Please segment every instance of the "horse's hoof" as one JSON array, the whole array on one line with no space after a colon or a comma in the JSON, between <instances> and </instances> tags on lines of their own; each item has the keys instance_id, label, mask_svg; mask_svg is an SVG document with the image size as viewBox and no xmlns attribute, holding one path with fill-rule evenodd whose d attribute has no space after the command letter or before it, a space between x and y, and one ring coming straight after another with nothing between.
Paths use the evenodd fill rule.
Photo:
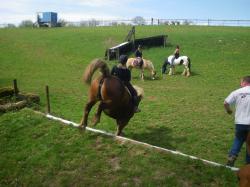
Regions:
<instances>
[{"instance_id":1,"label":"horse's hoof","mask_svg":"<svg viewBox=\"0 0 250 187\"><path fill-rule=\"evenodd\" d=\"M119 133L118 132L114 135L119 136L123 136L124 138L125 134L123 132Z\"/></svg>"},{"instance_id":2,"label":"horse's hoof","mask_svg":"<svg viewBox=\"0 0 250 187\"><path fill-rule=\"evenodd\" d=\"M86 130L86 126L82 125L80 125L79 128L80 131L84 132Z\"/></svg>"}]
</instances>

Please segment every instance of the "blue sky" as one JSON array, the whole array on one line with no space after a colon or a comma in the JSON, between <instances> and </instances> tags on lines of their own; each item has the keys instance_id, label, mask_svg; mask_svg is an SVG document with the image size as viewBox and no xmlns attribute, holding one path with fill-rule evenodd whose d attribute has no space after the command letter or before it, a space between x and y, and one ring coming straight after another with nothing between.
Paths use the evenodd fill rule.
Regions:
<instances>
[{"instance_id":1,"label":"blue sky","mask_svg":"<svg viewBox=\"0 0 250 187\"><path fill-rule=\"evenodd\" d=\"M141 16L146 19L154 18L159 19L234 19L246 19L250 20L250 0L171 0L173 1L165 0L121 0L123 1L115 0L0 0L0 24L7 23L12 23L17 24L24 20L30 20L35 21L36 17L36 12L52 11L57 12L59 18L69 21L79 21L93 18L100 19L131 19L137 16Z\"/></svg>"}]
</instances>

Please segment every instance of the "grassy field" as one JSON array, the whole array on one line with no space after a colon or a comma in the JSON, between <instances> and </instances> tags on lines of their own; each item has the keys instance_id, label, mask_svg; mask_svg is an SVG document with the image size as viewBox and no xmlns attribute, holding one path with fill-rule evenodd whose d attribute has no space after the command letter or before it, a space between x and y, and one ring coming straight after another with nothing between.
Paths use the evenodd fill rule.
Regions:
<instances>
[{"instance_id":1,"label":"grassy field","mask_svg":"<svg viewBox=\"0 0 250 187\"><path fill-rule=\"evenodd\" d=\"M157 79L153 81L149 79L142 81L138 79L138 72L133 70L133 83L144 88L145 97L140 106L142 112L135 115L131 120L124 132L127 137L170 149L176 150L220 163L225 163L228 151L232 143L234 132L233 117L226 115L223 109L224 98L233 90L239 87L239 81L242 76L249 74L250 68L247 61L250 57L250 28L238 27L168 26L143 26L136 28L136 38L144 37L161 34L167 34L169 43L165 49L161 47L144 49L143 53L145 58L152 60L158 74ZM80 121L84 105L87 99L87 86L82 83L81 79L85 66L94 58L104 56L105 48L121 43L131 27L99 27L97 28L67 28L45 29L0 29L0 87L11 85L13 78L17 79L20 90L37 93L41 96L41 106L40 110L44 111L45 101L45 85L50 85L52 114L77 122ZM165 58L172 53L176 44L181 46L181 54L191 56L193 77L187 78L180 76L182 69L177 67L177 75L161 79L160 68ZM116 131L115 121L102 114L101 123L96 127L111 132ZM244 149L235 165L240 167L244 162ZM110 67L117 62L109 62ZM174 166L179 168L179 163Z\"/></svg>"},{"instance_id":2,"label":"grassy field","mask_svg":"<svg viewBox=\"0 0 250 187\"><path fill-rule=\"evenodd\" d=\"M0 118L0 137L1 141L0 146L0 164L1 168L0 173L0 186L167 186L171 187L176 186L235 186L237 180L233 172L225 168L214 167L205 165L199 161L192 161L188 159L160 152L141 146L137 146L130 143L114 141L112 138L90 133L81 134L78 129L47 120L46 118L26 109L18 113L9 113Z\"/></svg>"}]
</instances>

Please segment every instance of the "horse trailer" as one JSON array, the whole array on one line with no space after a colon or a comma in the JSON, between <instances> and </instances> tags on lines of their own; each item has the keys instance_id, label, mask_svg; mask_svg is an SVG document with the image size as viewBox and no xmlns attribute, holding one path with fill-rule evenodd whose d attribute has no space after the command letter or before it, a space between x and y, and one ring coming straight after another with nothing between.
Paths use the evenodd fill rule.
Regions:
<instances>
[{"instance_id":1,"label":"horse trailer","mask_svg":"<svg viewBox=\"0 0 250 187\"><path fill-rule=\"evenodd\" d=\"M57 13L53 12L38 12L37 15L37 19L36 26L39 27L56 27L57 25Z\"/></svg>"}]
</instances>

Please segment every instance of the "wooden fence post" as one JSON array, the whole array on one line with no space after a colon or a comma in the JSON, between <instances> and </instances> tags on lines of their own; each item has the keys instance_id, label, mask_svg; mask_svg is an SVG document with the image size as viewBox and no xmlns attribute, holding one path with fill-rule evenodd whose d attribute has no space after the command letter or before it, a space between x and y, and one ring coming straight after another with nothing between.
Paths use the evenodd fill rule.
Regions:
<instances>
[{"instance_id":1,"label":"wooden fence post","mask_svg":"<svg viewBox=\"0 0 250 187\"><path fill-rule=\"evenodd\" d=\"M14 96L17 97L18 93L17 80L15 79L13 80L14 92Z\"/></svg>"},{"instance_id":2,"label":"wooden fence post","mask_svg":"<svg viewBox=\"0 0 250 187\"><path fill-rule=\"evenodd\" d=\"M50 114L50 105L49 92L49 88L47 84L46 87L46 93L47 107L47 113Z\"/></svg>"}]
</instances>

